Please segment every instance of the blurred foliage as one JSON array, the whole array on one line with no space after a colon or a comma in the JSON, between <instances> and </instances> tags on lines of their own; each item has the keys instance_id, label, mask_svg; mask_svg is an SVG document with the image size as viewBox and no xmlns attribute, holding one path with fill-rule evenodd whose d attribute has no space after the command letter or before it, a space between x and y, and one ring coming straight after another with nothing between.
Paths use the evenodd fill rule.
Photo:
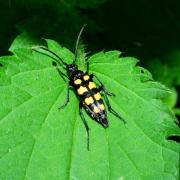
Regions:
<instances>
[{"instance_id":1,"label":"blurred foliage","mask_svg":"<svg viewBox=\"0 0 180 180\"><path fill-rule=\"evenodd\" d=\"M180 13L179 9L180 1L176 0L168 1L156 1L128 0L126 1L116 0L54 0L50 1L46 0L13 0L3 1L1 0L0 13L0 20L1 24L0 33L0 54L3 55L8 54L8 49L14 38L22 32L25 35L31 37L32 43L38 42L42 37L56 40L57 41L73 51L75 39L80 28L84 24L88 25L83 36L83 41L86 45L86 51L93 53L103 49L109 50L116 49L124 52L129 55L139 58L142 66L149 69L154 74L154 78L162 82L170 88L174 89L175 95L169 98L174 102L170 102L170 107L178 106L178 91L180 86L179 73L180 66L178 65L180 59L178 54L180 46L180 22L179 24Z\"/></svg>"}]
</instances>

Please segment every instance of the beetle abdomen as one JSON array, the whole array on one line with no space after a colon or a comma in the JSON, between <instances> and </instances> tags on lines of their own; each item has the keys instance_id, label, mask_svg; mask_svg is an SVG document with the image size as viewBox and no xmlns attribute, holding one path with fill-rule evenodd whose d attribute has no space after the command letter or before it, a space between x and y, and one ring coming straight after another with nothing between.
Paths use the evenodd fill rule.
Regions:
<instances>
[{"instance_id":1,"label":"beetle abdomen","mask_svg":"<svg viewBox=\"0 0 180 180\"><path fill-rule=\"evenodd\" d=\"M98 89L96 85L93 81L91 77L87 74L84 74L84 73L80 75L82 76L74 77L73 85L75 88L78 94L82 100L83 104L90 115L98 122L104 127L108 127L108 124L106 112L104 103Z\"/></svg>"}]
</instances>

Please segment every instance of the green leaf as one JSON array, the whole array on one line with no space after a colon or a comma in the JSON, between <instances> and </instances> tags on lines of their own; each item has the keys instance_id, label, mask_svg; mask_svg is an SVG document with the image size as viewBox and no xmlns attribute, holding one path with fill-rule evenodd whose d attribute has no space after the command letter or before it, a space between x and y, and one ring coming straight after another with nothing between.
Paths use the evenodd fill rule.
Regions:
<instances>
[{"instance_id":1,"label":"green leaf","mask_svg":"<svg viewBox=\"0 0 180 180\"><path fill-rule=\"evenodd\" d=\"M23 32L23 33L17 36L17 37L13 42L10 48L8 49L13 52L15 49L26 48L30 48L35 44L40 43L38 44L43 43L37 39L37 38L32 35L28 34L30 33Z\"/></svg>"},{"instance_id":2,"label":"green leaf","mask_svg":"<svg viewBox=\"0 0 180 180\"><path fill-rule=\"evenodd\" d=\"M168 95L169 91L165 86L152 80L151 74L143 68L136 66L137 59L128 57L119 57L120 51L101 52L94 55L89 58L90 68L90 73L96 74L106 86L108 90L115 93L117 97L110 97L110 102L116 111L120 112L122 116L128 123L125 125L108 111L108 117L110 124L110 128L104 129L87 115L84 110L84 113L90 128L90 152L86 148L86 131L80 117L78 107L79 100L72 89L70 93L70 102L63 110L59 111L58 107L65 101L67 84L60 77L57 71L52 65L52 59L42 54L25 47L17 48L19 44L15 43L15 47L11 46L14 55L0 58L0 62L4 66L0 67L0 99L1 103L0 114L0 179L36 179L40 180L49 179L113 179L177 179L179 170L179 147L177 143L166 139L169 135L179 135L179 130L174 121L176 121L174 115L161 100ZM74 56L70 51L51 40L47 40L48 46L51 50L58 54L66 63L71 63ZM80 57L78 64L82 59Z\"/></svg>"}]
</instances>

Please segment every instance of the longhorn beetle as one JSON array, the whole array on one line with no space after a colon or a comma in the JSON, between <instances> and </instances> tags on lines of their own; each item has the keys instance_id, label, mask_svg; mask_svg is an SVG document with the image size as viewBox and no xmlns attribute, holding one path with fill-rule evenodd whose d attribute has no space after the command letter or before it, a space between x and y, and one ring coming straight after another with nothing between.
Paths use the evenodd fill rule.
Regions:
<instances>
[{"instance_id":1,"label":"longhorn beetle","mask_svg":"<svg viewBox=\"0 0 180 180\"><path fill-rule=\"evenodd\" d=\"M103 100L100 93L102 91L104 92L104 96L106 104L107 104L108 110L125 123L127 122L123 119L121 117L111 106L109 101L108 96L115 96L115 94L109 92L99 78L94 74L89 74L89 64L87 61L87 70L88 71L84 72L78 69L78 67L76 63L78 56L78 49L80 38L84 29L85 25L81 28L76 41L75 50L75 55L72 64L68 64L61 59L58 55L44 46L36 46L33 50L46 55L50 57L54 60L53 63L61 77L66 81L65 78L69 79L68 80L67 89L67 94L65 102L58 109L62 109L68 104L69 100L69 91L72 86L76 91L77 95L78 95L80 100L79 105L79 113L82 120L86 129L87 135L87 148L89 151L89 127L83 113L82 108L84 107L88 113L93 119L94 120L100 124L106 129L109 125L107 117L107 114ZM45 53L38 51L37 48L39 48L48 52L54 56L51 56ZM67 72L67 74L65 74L59 69L58 65L62 66ZM93 82L93 78L95 78L99 82L100 86L97 87L95 82Z\"/></svg>"}]
</instances>

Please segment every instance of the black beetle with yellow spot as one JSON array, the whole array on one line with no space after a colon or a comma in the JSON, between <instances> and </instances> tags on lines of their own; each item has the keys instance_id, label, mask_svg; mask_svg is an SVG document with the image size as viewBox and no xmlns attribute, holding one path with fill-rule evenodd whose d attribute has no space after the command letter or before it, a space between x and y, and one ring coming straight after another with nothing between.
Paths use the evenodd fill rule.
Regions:
<instances>
[{"instance_id":1,"label":"black beetle with yellow spot","mask_svg":"<svg viewBox=\"0 0 180 180\"><path fill-rule=\"evenodd\" d=\"M87 62L87 72L84 72L78 69L78 67L76 64L78 53L78 49L79 41L85 25L81 28L76 42L75 51L75 57L72 64L68 64L63 61L59 56L50 50L46 47L42 46L35 46L37 47L32 49L36 51L38 47L39 48L48 52L52 54L53 55L52 59L56 61L54 62L53 60L53 65L57 67L56 68L60 75L63 79L67 78L68 80L67 96L66 100L63 105L58 109L62 109L63 108L68 104L69 100L69 90L72 86L76 91L77 95L80 97L79 110L80 115L83 122L85 126L87 133L87 148L89 151L89 128L82 111L82 108L85 107L86 111L90 114L93 119L100 124L105 128L109 126L106 109L102 98L100 92L103 91L106 104L107 104L108 110L120 119L125 123L125 120L121 118L121 117L111 106L109 102L108 96L114 96L114 94L109 92L108 91L100 80L96 75L88 73L89 67ZM65 67L68 75L64 74L59 68L58 65ZM93 82L93 78L95 78L99 82L100 86L96 86L95 82Z\"/></svg>"}]
</instances>

